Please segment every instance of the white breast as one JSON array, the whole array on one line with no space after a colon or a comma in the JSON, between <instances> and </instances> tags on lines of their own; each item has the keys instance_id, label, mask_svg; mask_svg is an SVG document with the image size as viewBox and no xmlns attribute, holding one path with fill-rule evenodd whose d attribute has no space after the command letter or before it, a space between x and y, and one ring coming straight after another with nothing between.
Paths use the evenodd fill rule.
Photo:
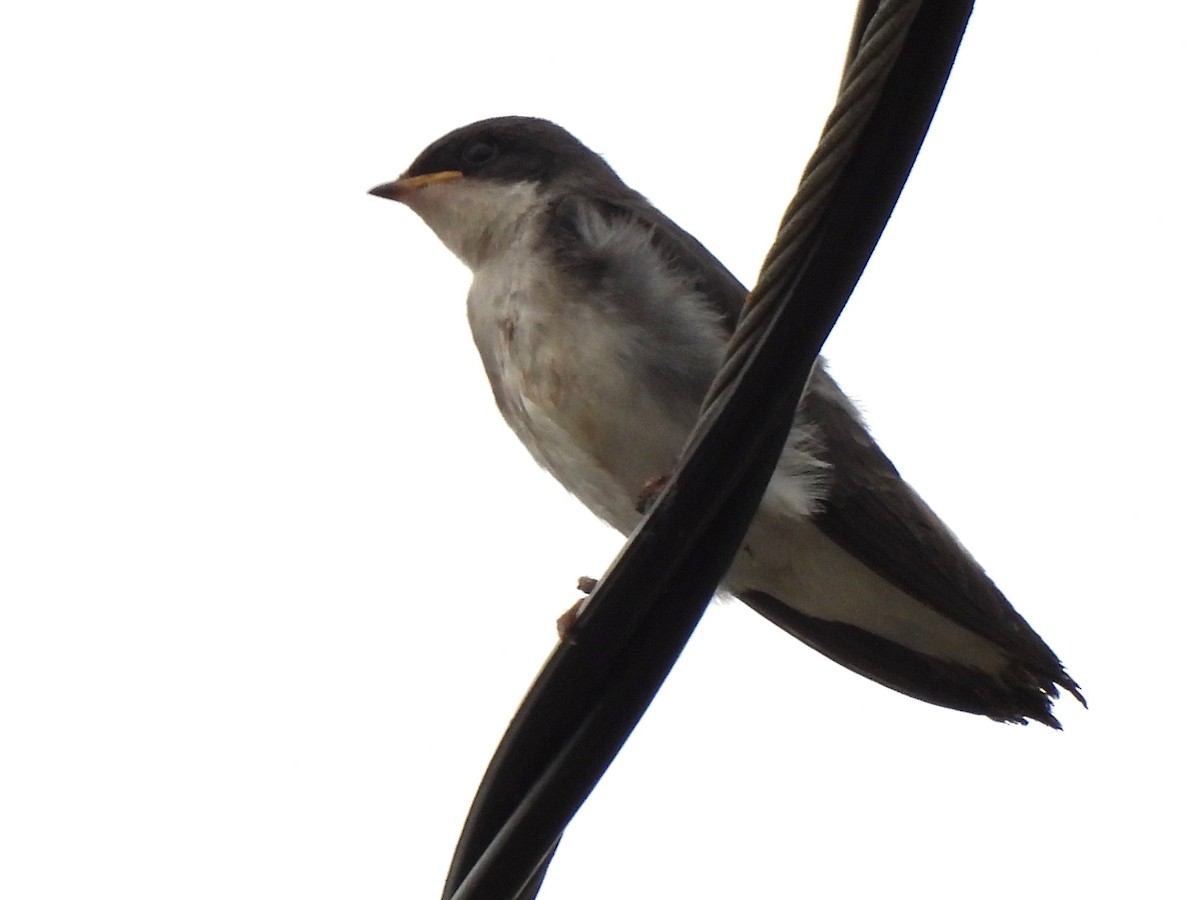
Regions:
<instances>
[{"instance_id":1,"label":"white breast","mask_svg":"<svg viewBox=\"0 0 1200 900\"><path fill-rule=\"evenodd\" d=\"M623 532L631 531L640 517L635 508L636 498L648 480L671 472L694 418L695 408L671 408L639 379L637 367L621 364L638 339L630 324L600 305L572 295L563 278L519 239L510 252L479 268L468 297L469 323L502 414L536 460L599 516ZM522 239L535 240L532 232Z\"/></svg>"},{"instance_id":2,"label":"white breast","mask_svg":"<svg viewBox=\"0 0 1200 900\"><path fill-rule=\"evenodd\" d=\"M487 184L465 179L427 186L409 204L475 273L468 297L468 320L501 413L537 461L600 517L627 534L640 520L634 504L648 481L671 474L722 355L725 336L720 314L661 256L644 224L604 215L598 206L579 205L576 222L581 251L601 262L602 278L586 279L561 271L541 240L550 201L534 184ZM785 505L800 513L808 512L820 464L810 454L809 441L801 440L786 452Z\"/></svg>"}]
</instances>

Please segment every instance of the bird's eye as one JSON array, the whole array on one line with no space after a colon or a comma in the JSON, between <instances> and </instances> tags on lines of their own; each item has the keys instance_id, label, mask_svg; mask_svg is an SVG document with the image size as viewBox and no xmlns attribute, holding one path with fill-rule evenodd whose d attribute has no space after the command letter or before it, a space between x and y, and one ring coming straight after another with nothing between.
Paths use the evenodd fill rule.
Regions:
<instances>
[{"instance_id":1,"label":"bird's eye","mask_svg":"<svg viewBox=\"0 0 1200 900\"><path fill-rule=\"evenodd\" d=\"M486 141L480 141L467 146L462 153L463 161L471 165L481 165L493 159L498 153L498 147L493 143Z\"/></svg>"}]
</instances>

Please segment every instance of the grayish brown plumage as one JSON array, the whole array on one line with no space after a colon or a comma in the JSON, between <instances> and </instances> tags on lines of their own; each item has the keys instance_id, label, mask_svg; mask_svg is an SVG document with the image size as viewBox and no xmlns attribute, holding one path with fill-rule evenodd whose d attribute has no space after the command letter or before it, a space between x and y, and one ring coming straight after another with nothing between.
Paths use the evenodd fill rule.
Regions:
<instances>
[{"instance_id":1,"label":"grayish brown plumage","mask_svg":"<svg viewBox=\"0 0 1200 900\"><path fill-rule=\"evenodd\" d=\"M673 470L746 295L745 289L704 247L622 182L604 161L561 128L543 120L513 117L481 121L448 134L427 148L399 179L372 192L409 205L475 274L467 300L470 325L500 411L534 457L596 514L626 534L638 523L637 500L647 482ZM1016 611L941 521L902 479L868 433L857 412L819 362L810 379L782 458L723 588L801 640L852 670L921 700L1006 721L1036 720L1058 728L1050 708L1061 687L1084 699L1056 656Z\"/></svg>"}]
</instances>

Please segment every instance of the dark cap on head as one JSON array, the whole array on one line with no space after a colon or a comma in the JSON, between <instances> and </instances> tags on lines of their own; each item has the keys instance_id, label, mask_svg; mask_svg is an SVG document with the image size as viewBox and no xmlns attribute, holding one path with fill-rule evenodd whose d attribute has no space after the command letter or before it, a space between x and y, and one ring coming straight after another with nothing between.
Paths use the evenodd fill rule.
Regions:
<instances>
[{"instance_id":1,"label":"dark cap on head","mask_svg":"<svg viewBox=\"0 0 1200 900\"><path fill-rule=\"evenodd\" d=\"M596 154L559 126L544 119L512 116L484 120L456 129L434 142L415 159L405 174L410 177L446 171L457 171L468 177L503 182L531 181L544 183L556 179L564 173L592 182L621 184L613 170Z\"/></svg>"}]
</instances>

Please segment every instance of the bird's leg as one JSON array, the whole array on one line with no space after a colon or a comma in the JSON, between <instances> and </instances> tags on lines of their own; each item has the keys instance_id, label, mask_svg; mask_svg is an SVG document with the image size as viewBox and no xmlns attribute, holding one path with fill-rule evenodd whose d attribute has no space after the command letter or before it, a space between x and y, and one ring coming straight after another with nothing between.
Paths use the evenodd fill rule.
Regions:
<instances>
[{"instance_id":1,"label":"bird's leg","mask_svg":"<svg viewBox=\"0 0 1200 900\"><path fill-rule=\"evenodd\" d=\"M556 622L557 631L561 641L568 642L572 640L572 633L578 617L589 597L585 596L578 600L559 617ZM597 579L582 575L578 580L577 588L589 596L598 584Z\"/></svg>"},{"instance_id":2,"label":"bird's leg","mask_svg":"<svg viewBox=\"0 0 1200 900\"><path fill-rule=\"evenodd\" d=\"M662 474L647 480L638 493L635 503L635 509L640 514L644 514L658 497L671 479L671 474Z\"/></svg>"}]
</instances>

